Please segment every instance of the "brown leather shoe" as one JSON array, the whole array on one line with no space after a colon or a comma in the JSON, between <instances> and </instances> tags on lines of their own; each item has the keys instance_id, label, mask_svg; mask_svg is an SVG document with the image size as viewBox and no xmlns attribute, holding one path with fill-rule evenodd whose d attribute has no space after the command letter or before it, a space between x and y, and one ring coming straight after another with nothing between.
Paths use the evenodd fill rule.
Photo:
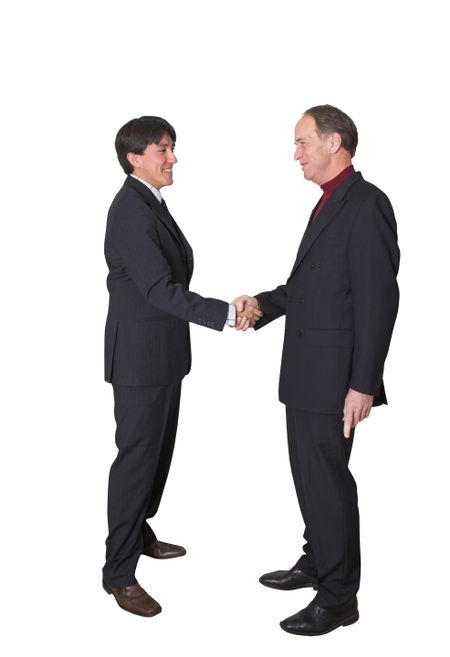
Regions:
<instances>
[{"instance_id":1,"label":"brown leather shoe","mask_svg":"<svg viewBox=\"0 0 450 657\"><path fill-rule=\"evenodd\" d=\"M123 609L129 612L140 616L149 617L153 616L161 612L161 606L138 584L122 587L112 587L103 582L103 589L109 594L113 594L118 605Z\"/></svg>"},{"instance_id":2,"label":"brown leather shoe","mask_svg":"<svg viewBox=\"0 0 450 657\"><path fill-rule=\"evenodd\" d=\"M180 557L186 555L186 550L184 547L156 540L150 544L144 547L142 554L157 559L166 559Z\"/></svg>"}]
</instances>

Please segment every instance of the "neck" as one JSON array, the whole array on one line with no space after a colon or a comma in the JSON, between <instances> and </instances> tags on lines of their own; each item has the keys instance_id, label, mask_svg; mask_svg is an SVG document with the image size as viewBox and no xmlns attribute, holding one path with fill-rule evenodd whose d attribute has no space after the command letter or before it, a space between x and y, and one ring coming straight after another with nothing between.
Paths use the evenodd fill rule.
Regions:
<instances>
[{"instance_id":1,"label":"neck","mask_svg":"<svg viewBox=\"0 0 450 657\"><path fill-rule=\"evenodd\" d=\"M341 157L330 165L330 166L322 176L320 180L315 181L319 186L323 185L332 180L336 177L345 169L353 163L349 154L345 152L345 156Z\"/></svg>"}]
</instances>

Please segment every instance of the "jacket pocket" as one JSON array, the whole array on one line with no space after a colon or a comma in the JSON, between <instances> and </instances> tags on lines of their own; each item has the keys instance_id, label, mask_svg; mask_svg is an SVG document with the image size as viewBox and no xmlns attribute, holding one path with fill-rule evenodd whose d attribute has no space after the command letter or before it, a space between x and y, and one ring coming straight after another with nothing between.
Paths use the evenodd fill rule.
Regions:
<instances>
[{"instance_id":1,"label":"jacket pocket","mask_svg":"<svg viewBox=\"0 0 450 657\"><path fill-rule=\"evenodd\" d=\"M114 358L118 327L118 321L111 320L107 320L105 328L105 341L104 348L105 352L104 357L104 376L106 381L111 382L113 376Z\"/></svg>"},{"instance_id":2,"label":"jacket pocket","mask_svg":"<svg viewBox=\"0 0 450 657\"><path fill-rule=\"evenodd\" d=\"M188 323L174 318L163 318L137 322L135 326L135 364L136 380L141 383L151 381L153 385L163 385L180 379L188 372L190 363L190 348Z\"/></svg>"}]
</instances>

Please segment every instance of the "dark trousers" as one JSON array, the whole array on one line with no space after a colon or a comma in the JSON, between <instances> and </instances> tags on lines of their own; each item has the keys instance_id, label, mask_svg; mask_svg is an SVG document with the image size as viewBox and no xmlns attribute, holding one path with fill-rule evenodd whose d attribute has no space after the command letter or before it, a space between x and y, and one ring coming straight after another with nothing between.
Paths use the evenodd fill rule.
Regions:
<instances>
[{"instance_id":1,"label":"dark trousers","mask_svg":"<svg viewBox=\"0 0 450 657\"><path fill-rule=\"evenodd\" d=\"M175 384L158 387L134 387L113 385L114 397L114 410L117 427L116 434L117 456L110 469L108 496L108 519L109 533L106 543L106 561L103 571L104 581L111 586L126 586L136 583L135 570L144 546L156 539L154 532L146 522L146 518L152 518L158 509L171 463L177 427L181 387L181 381Z\"/></svg>"},{"instance_id":2,"label":"dark trousers","mask_svg":"<svg viewBox=\"0 0 450 657\"><path fill-rule=\"evenodd\" d=\"M353 432L349 439L344 439L342 415L324 415L304 412L296 409L286 408L290 463L298 499L305 525L303 555L296 564L302 571L317 578L320 586L314 602L323 607L333 607L345 602L358 592L360 575L359 520L356 484L348 466L353 440Z\"/></svg>"}]
</instances>

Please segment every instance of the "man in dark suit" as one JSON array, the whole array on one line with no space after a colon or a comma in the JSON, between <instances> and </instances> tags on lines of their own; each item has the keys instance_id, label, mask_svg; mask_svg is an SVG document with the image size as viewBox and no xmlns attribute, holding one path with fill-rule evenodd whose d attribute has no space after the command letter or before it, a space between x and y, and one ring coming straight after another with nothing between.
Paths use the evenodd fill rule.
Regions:
<instances>
[{"instance_id":1,"label":"man in dark suit","mask_svg":"<svg viewBox=\"0 0 450 657\"><path fill-rule=\"evenodd\" d=\"M108 214L105 243L105 255L109 270L107 282L110 298L105 334L105 379L113 384L118 454L110 469L108 500L108 517L109 531L102 584L124 610L143 616L153 616L161 611L160 605L140 587L134 576L140 554L159 559L175 558L186 554L184 547L159 541L146 519L154 516L157 512L170 466L176 435L182 378L190 371L191 359L189 321L221 332L226 324L234 325L236 306L217 299L202 297L188 289L193 270L193 252L183 233L170 214L160 192L161 187L172 184L176 135L172 125L158 117L142 117L130 121L119 130L115 143L119 161L127 176L123 186L114 199ZM256 321L263 313L250 308L245 313L247 324Z\"/></svg>"},{"instance_id":2,"label":"man in dark suit","mask_svg":"<svg viewBox=\"0 0 450 657\"><path fill-rule=\"evenodd\" d=\"M259 329L282 315L287 316L280 376L279 398L286 406L290 462L297 494L305 525L304 553L290 570L267 573L259 579L265 586L285 590L312 587L318 591L312 602L303 610L281 622L282 629L295 634L318 635L357 621L359 617L356 595L360 579L359 521L356 484L348 467L355 425L368 416L372 406L386 403L382 375L398 307L398 288L396 280L399 263L395 217L390 202L385 194L354 171L351 161L356 149L358 137L354 122L339 109L326 105L308 109L295 127L295 159L301 165L305 178L321 186L323 194L312 213L287 282L272 291L236 299L237 307L260 307L265 315L255 328Z\"/></svg>"}]
</instances>

